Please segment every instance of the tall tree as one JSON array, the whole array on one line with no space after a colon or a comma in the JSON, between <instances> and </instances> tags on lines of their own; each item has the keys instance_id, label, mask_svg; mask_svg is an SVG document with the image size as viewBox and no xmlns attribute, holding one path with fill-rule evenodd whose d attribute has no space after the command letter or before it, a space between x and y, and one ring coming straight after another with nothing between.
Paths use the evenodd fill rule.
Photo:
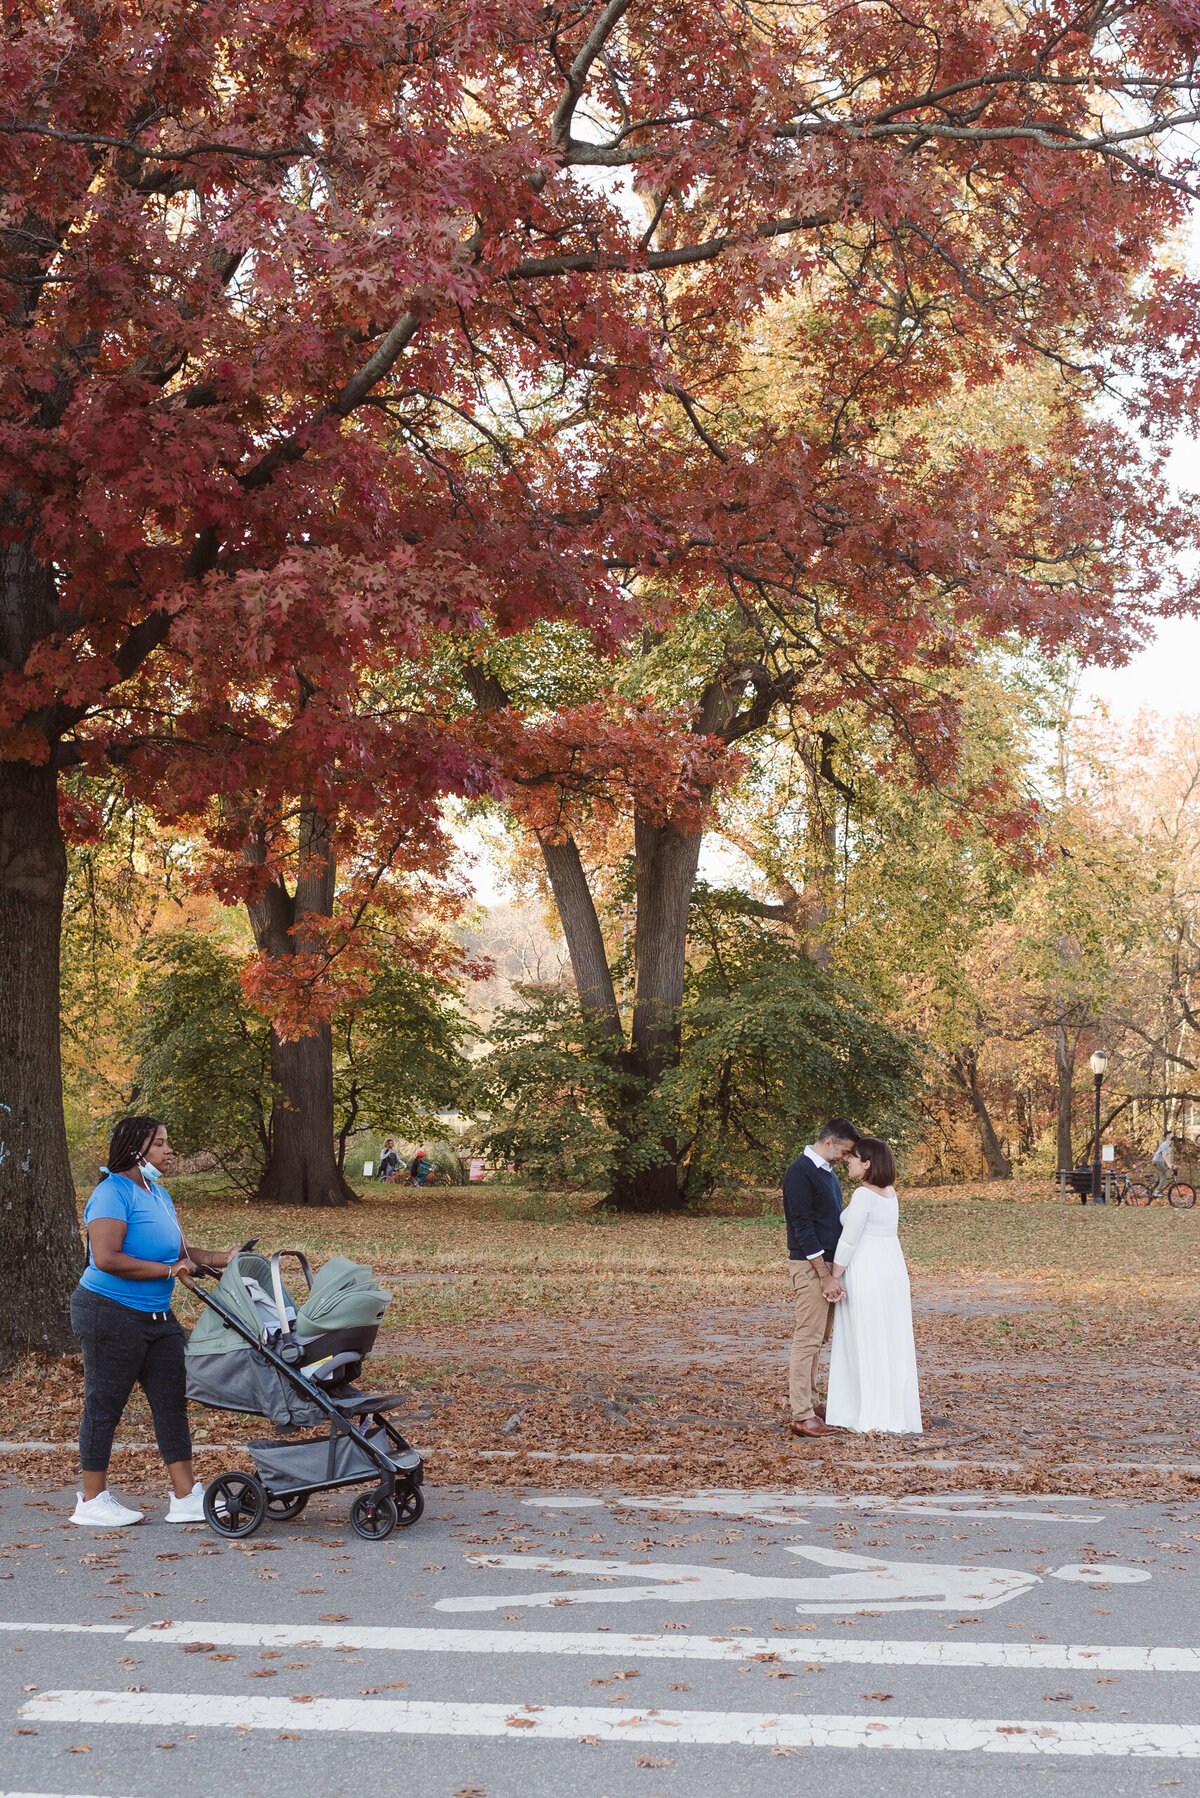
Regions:
<instances>
[{"instance_id":1,"label":"tall tree","mask_svg":"<svg viewBox=\"0 0 1200 1798\"><path fill-rule=\"evenodd\" d=\"M1180 115L1190 56L1176 12L1151 6L1124 16L1031 4L1004 15L963 1L899 19L862 10L780 15L611 0L549 15L531 0L444 6L223 0L199 12L174 0L69 1L53 10L14 0L0 42L0 676L0 951L10 983L0 1031L0 1086L8 1106L0 1174L0 1245L17 1293L0 1326L0 1353L67 1342L66 1297L80 1256L60 1112L56 949L66 868L56 789L63 768L115 761L136 785L165 736L173 750L158 786L223 795L268 784L276 688L348 672L488 613L505 629L555 610L604 634L625 604L613 567L688 558L754 498L729 476L715 508L662 482L593 480L605 417L643 394L668 392L703 436L702 396L727 340L710 323L740 318L815 262L845 283L845 315L895 320L890 345L923 346L931 317L995 328L995 356L1082 312L1099 342L1178 202L1152 146ZM575 479L472 484L457 433L482 388L506 382L515 396L554 379L580 411ZM360 719L336 694L311 712L305 780ZM629 185L650 197L652 230L632 216ZM441 732L428 718L423 755L437 765ZM454 756L446 784L469 778Z\"/></svg>"}]
</instances>

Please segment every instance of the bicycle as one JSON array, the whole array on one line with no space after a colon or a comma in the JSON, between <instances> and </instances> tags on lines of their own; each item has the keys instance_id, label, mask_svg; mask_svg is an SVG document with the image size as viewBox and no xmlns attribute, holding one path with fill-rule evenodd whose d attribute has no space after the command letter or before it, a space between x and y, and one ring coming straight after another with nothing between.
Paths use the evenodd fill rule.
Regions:
<instances>
[{"instance_id":1,"label":"bicycle","mask_svg":"<svg viewBox=\"0 0 1200 1798\"><path fill-rule=\"evenodd\" d=\"M1127 1173L1109 1178L1109 1202L1115 1205L1125 1204L1135 1207L1148 1207L1159 1197L1164 1197L1169 1206L1176 1209L1193 1209L1196 1203L1196 1188L1188 1182L1174 1181L1160 1195L1148 1181L1133 1180Z\"/></svg>"}]
</instances>

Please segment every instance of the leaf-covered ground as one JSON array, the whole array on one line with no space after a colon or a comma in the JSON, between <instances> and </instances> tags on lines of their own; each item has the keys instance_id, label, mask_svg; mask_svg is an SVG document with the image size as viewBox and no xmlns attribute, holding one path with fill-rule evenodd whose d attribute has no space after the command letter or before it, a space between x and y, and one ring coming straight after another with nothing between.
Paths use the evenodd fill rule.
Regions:
<instances>
[{"instance_id":1,"label":"leaf-covered ground","mask_svg":"<svg viewBox=\"0 0 1200 1798\"><path fill-rule=\"evenodd\" d=\"M192 1239L219 1247L259 1232L263 1247L301 1247L315 1263L338 1251L370 1262L396 1295L371 1363L372 1383L406 1393L407 1432L429 1455L430 1480L557 1485L619 1481L630 1487L795 1484L851 1489L965 1487L1168 1492L1188 1483L1161 1464L1200 1464L1200 1375L1198 1369L1200 1213L1062 1206L1049 1191L978 1187L902 1196L902 1236L912 1275L927 1434L921 1440L843 1436L832 1446L796 1442L786 1434L785 1371L790 1326L781 1220L747 1200L745 1216L598 1219L573 1200L544 1200L503 1189L425 1192L372 1188L353 1211L262 1210L179 1181L175 1197ZM81 1373L78 1362L34 1360L3 1383L7 1438L64 1443L60 1453L7 1453L4 1474L61 1483L71 1476ZM232 1458L215 1447L270 1433L261 1421L195 1409L193 1421L204 1474ZM122 1453L122 1485L162 1484L153 1453ZM139 1393L126 1413L124 1440L146 1442L150 1420Z\"/></svg>"}]
</instances>

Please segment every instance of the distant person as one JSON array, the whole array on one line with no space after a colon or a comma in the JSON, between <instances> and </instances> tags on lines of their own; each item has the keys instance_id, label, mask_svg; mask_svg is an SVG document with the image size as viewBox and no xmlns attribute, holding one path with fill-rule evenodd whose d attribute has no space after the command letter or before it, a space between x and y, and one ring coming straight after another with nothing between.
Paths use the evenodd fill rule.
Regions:
<instances>
[{"instance_id":1,"label":"distant person","mask_svg":"<svg viewBox=\"0 0 1200 1798\"><path fill-rule=\"evenodd\" d=\"M797 1437L821 1437L835 1433L825 1422L826 1407L816 1399L816 1385L820 1352L832 1333L835 1298L841 1289L833 1274L833 1257L841 1235L842 1191L833 1164L847 1155L859 1137L854 1125L844 1118L835 1118L822 1125L817 1137L788 1168L783 1179L783 1199L791 1280L795 1303L795 1325L789 1368L790 1430Z\"/></svg>"},{"instance_id":2,"label":"distant person","mask_svg":"<svg viewBox=\"0 0 1200 1798\"><path fill-rule=\"evenodd\" d=\"M1173 1182L1175 1173L1174 1160L1174 1141L1168 1134L1159 1145L1152 1158L1152 1165L1157 1169L1157 1182L1153 1196L1159 1196Z\"/></svg>"},{"instance_id":3,"label":"distant person","mask_svg":"<svg viewBox=\"0 0 1200 1798\"><path fill-rule=\"evenodd\" d=\"M105 1529L126 1527L141 1522L143 1513L118 1503L106 1486L114 1435L135 1384L141 1384L151 1409L157 1445L166 1465L173 1493L166 1522L203 1523L202 1487L195 1479L185 1391L184 1333L171 1307L175 1277L201 1266L225 1268L233 1251L194 1250L183 1237L173 1205L159 1177L171 1161L166 1127L156 1119L137 1116L120 1119L113 1133L103 1178L92 1192L83 1215L89 1243L87 1265L70 1304L72 1328L81 1345L84 1368L84 1403L79 1435L82 1487L71 1523Z\"/></svg>"},{"instance_id":4,"label":"distant person","mask_svg":"<svg viewBox=\"0 0 1200 1798\"><path fill-rule=\"evenodd\" d=\"M417 1153L409 1167L409 1184L416 1186L424 1186L434 1173L434 1165L423 1149Z\"/></svg>"},{"instance_id":5,"label":"distant person","mask_svg":"<svg viewBox=\"0 0 1200 1798\"><path fill-rule=\"evenodd\" d=\"M1067 1176L1067 1183L1078 1193L1081 1204L1086 1204L1092 1193L1093 1187L1093 1167L1088 1161L1081 1161Z\"/></svg>"},{"instance_id":6,"label":"distant person","mask_svg":"<svg viewBox=\"0 0 1200 1798\"><path fill-rule=\"evenodd\" d=\"M826 1417L830 1426L857 1432L923 1433L908 1271L898 1237L898 1201L894 1186L896 1167L893 1151L881 1138L859 1138L846 1158L851 1181L859 1182L841 1216L841 1233L833 1255L833 1275L840 1288L834 1315Z\"/></svg>"},{"instance_id":7,"label":"distant person","mask_svg":"<svg viewBox=\"0 0 1200 1798\"><path fill-rule=\"evenodd\" d=\"M384 1142L378 1172L378 1177L381 1182L391 1182L399 1171L400 1165L400 1159L393 1139L389 1137Z\"/></svg>"}]
</instances>

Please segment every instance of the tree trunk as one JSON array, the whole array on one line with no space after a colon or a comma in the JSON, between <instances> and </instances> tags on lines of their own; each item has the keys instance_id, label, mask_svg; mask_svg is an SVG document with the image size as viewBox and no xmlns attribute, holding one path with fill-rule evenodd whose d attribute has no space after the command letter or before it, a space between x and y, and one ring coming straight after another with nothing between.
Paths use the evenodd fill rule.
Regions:
<instances>
[{"instance_id":1,"label":"tree trunk","mask_svg":"<svg viewBox=\"0 0 1200 1798\"><path fill-rule=\"evenodd\" d=\"M4 970L4 998L0 1010L0 1264L4 1271L4 1302L0 1310L0 1367L28 1349L68 1353L74 1345L69 1322L69 1301L84 1261L63 1118L59 1026L59 957L67 861L57 812L57 778L51 767L0 761L0 965Z\"/></svg>"},{"instance_id":2,"label":"tree trunk","mask_svg":"<svg viewBox=\"0 0 1200 1798\"><path fill-rule=\"evenodd\" d=\"M1070 1170L1074 1165L1072 1138L1073 1118L1073 1082L1077 1035L1073 1037L1065 1025L1060 1023L1055 1028L1055 1063L1057 1079L1057 1168Z\"/></svg>"},{"instance_id":3,"label":"tree trunk","mask_svg":"<svg viewBox=\"0 0 1200 1798\"><path fill-rule=\"evenodd\" d=\"M596 1023L613 1035L619 1046L622 1032L620 1014L603 936L577 845L571 837L558 844L539 834L538 840L567 945L581 1009Z\"/></svg>"},{"instance_id":4,"label":"tree trunk","mask_svg":"<svg viewBox=\"0 0 1200 1798\"><path fill-rule=\"evenodd\" d=\"M326 1023L302 1038L286 1042L272 1028L270 1040L274 1091L270 1160L254 1197L262 1202L311 1206L342 1206L358 1198L341 1173L336 1154L331 1029ZM298 871L294 895L289 895L282 877L271 880L261 899L247 909L259 951L273 957L302 954L312 946L303 933L305 916L332 916L335 868L325 820L307 808L301 815ZM250 860L263 864L268 856L262 840L248 850Z\"/></svg>"},{"instance_id":5,"label":"tree trunk","mask_svg":"<svg viewBox=\"0 0 1200 1798\"><path fill-rule=\"evenodd\" d=\"M647 1093L653 1090L666 1070L678 1063L681 1039L680 1013L684 991L688 913L703 838L702 831L687 835L669 826L657 826L638 816L635 820L636 898L636 990L628 1068ZM669 1138L661 1143L661 1161L649 1167L639 1165L641 1153L631 1153L624 1165L619 1160L609 1201L616 1210L644 1212L680 1209L686 1201L679 1145Z\"/></svg>"},{"instance_id":6,"label":"tree trunk","mask_svg":"<svg viewBox=\"0 0 1200 1798\"><path fill-rule=\"evenodd\" d=\"M978 1081L977 1057L974 1050L958 1051L952 1058L953 1069L957 1079L969 1096L977 1123L981 1147L990 1177L994 1179L1012 1179L1012 1164L1004 1154Z\"/></svg>"},{"instance_id":7,"label":"tree trunk","mask_svg":"<svg viewBox=\"0 0 1200 1798\"><path fill-rule=\"evenodd\" d=\"M331 1029L326 1023L309 1035L288 1042L271 1033L271 1059L275 1096L272 1118L272 1157L254 1197L261 1202L311 1206L340 1206L357 1199L339 1168L335 1142Z\"/></svg>"}]
</instances>

